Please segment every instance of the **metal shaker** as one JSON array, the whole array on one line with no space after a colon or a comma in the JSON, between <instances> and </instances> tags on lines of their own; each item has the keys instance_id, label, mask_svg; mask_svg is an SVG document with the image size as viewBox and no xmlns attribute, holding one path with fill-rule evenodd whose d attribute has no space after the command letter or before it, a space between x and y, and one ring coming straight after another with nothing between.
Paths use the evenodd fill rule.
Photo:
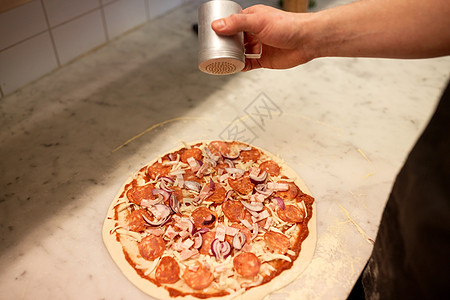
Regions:
<instances>
[{"instance_id":1,"label":"metal shaker","mask_svg":"<svg viewBox=\"0 0 450 300\"><path fill-rule=\"evenodd\" d=\"M214 75L226 75L235 73L241 71L245 65L244 36L242 32L232 36L223 36L216 34L211 27L211 23L215 20L226 17L232 14L237 14L241 13L242 9L240 5L232 1L226 0L215 0L204 3L200 7L198 13L198 43L199 47L198 54L198 61L199 69L203 72Z\"/></svg>"}]
</instances>

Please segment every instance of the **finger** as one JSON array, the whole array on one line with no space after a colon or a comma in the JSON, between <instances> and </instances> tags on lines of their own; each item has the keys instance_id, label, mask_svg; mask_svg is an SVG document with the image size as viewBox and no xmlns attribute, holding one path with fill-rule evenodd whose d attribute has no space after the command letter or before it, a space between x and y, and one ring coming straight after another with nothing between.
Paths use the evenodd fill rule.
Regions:
<instances>
[{"instance_id":1,"label":"finger","mask_svg":"<svg viewBox=\"0 0 450 300\"><path fill-rule=\"evenodd\" d=\"M228 17L220 19L213 21L211 25L212 29L216 31L216 33L223 35L233 35L239 32L247 32L256 33L262 30L262 24L255 15L251 14L233 14Z\"/></svg>"},{"instance_id":2,"label":"finger","mask_svg":"<svg viewBox=\"0 0 450 300\"><path fill-rule=\"evenodd\" d=\"M261 48L262 44L260 40L255 36L251 34L247 33L246 33L244 37L245 44L244 45L246 49L246 53L252 54L256 54L261 52Z\"/></svg>"}]
</instances>

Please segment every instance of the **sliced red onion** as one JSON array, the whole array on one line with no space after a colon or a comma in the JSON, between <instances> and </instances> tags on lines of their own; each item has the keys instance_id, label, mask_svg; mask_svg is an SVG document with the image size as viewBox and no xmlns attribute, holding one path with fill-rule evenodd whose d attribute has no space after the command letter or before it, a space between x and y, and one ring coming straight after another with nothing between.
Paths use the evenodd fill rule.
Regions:
<instances>
[{"instance_id":1,"label":"sliced red onion","mask_svg":"<svg viewBox=\"0 0 450 300\"><path fill-rule=\"evenodd\" d=\"M259 184L254 187L255 191L261 194L266 196L270 196L271 195L273 191L267 188L267 184Z\"/></svg>"},{"instance_id":2,"label":"sliced red onion","mask_svg":"<svg viewBox=\"0 0 450 300\"><path fill-rule=\"evenodd\" d=\"M253 175L255 174L250 174L249 177L251 181L255 184L260 184L264 182L266 180L267 176L267 173L268 172L264 171L262 173L257 176Z\"/></svg>"},{"instance_id":3,"label":"sliced red onion","mask_svg":"<svg viewBox=\"0 0 450 300\"><path fill-rule=\"evenodd\" d=\"M231 246L227 241L223 241L225 242L222 242L222 249L223 257L226 258L231 254L231 250L232 250Z\"/></svg>"},{"instance_id":4,"label":"sliced red onion","mask_svg":"<svg viewBox=\"0 0 450 300\"><path fill-rule=\"evenodd\" d=\"M207 226L212 224L214 223L216 219L215 215L211 214L205 218L202 223L202 225L203 225Z\"/></svg>"},{"instance_id":5,"label":"sliced red onion","mask_svg":"<svg viewBox=\"0 0 450 300\"><path fill-rule=\"evenodd\" d=\"M158 180L162 181L167 182L167 183L172 184L174 183L174 179L170 177L166 176L162 176L158 178L160 179Z\"/></svg>"},{"instance_id":6,"label":"sliced red onion","mask_svg":"<svg viewBox=\"0 0 450 300\"><path fill-rule=\"evenodd\" d=\"M249 203L245 201L241 201L241 202L244 206L246 208L251 211L255 211L256 212L260 211L264 208L264 204L260 202L253 202Z\"/></svg>"},{"instance_id":7,"label":"sliced red onion","mask_svg":"<svg viewBox=\"0 0 450 300\"><path fill-rule=\"evenodd\" d=\"M225 168L225 169L228 173L233 174L243 175L245 172L245 170L244 169L236 168Z\"/></svg>"},{"instance_id":8,"label":"sliced red onion","mask_svg":"<svg viewBox=\"0 0 450 300\"><path fill-rule=\"evenodd\" d=\"M280 209L284 210L285 208L285 204L284 200L280 197L273 197L272 200Z\"/></svg>"},{"instance_id":9,"label":"sliced red onion","mask_svg":"<svg viewBox=\"0 0 450 300\"><path fill-rule=\"evenodd\" d=\"M240 152L236 152L238 153L231 153L225 154L221 153L222 157L225 159L234 160L239 158L240 156Z\"/></svg>"},{"instance_id":10,"label":"sliced red onion","mask_svg":"<svg viewBox=\"0 0 450 300\"><path fill-rule=\"evenodd\" d=\"M252 238L252 240L256 238L258 234L259 231L259 227L257 223L253 223Z\"/></svg>"},{"instance_id":11,"label":"sliced red onion","mask_svg":"<svg viewBox=\"0 0 450 300\"><path fill-rule=\"evenodd\" d=\"M193 247L196 249L198 249L202 246L203 240L203 238L200 232L198 231L193 235L194 239L194 243Z\"/></svg>"},{"instance_id":12,"label":"sliced red onion","mask_svg":"<svg viewBox=\"0 0 450 300\"><path fill-rule=\"evenodd\" d=\"M209 186L211 190L214 190L215 188L215 184L213 180L212 179L211 177L210 180Z\"/></svg>"},{"instance_id":13,"label":"sliced red onion","mask_svg":"<svg viewBox=\"0 0 450 300\"><path fill-rule=\"evenodd\" d=\"M203 148L205 149L205 151L206 157L207 157L215 161L216 163L219 160L220 156L217 156L213 154L212 153L208 147Z\"/></svg>"},{"instance_id":14,"label":"sliced red onion","mask_svg":"<svg viewBox=\"0 0 450 300\"><path fill-rule=\"evenodd\" d=\"M233 247L238 250L242 249L246 241L246 237L244 233L240 232L239 232L235 235L234 235L232 243L233 243Z\"/></svg>"},{"instance_id":15,"label":"sliced red onion","mask_svg":"<svg viewBox=\"0 0 450 300\"><path fill-rule=\"evenodd\" d=\"M226 195L224 201L226 201L230 199L232 199L232 195L234 192L234 190L230 190L226 192Z\"/></svg>"},{"instance_id":16,"label":"sliced red onion","mask_svg":"<svg viewBox=\"0 0 450 300\"><path fill-rule=\"evenodd\" d=\"M231 253L231 251L232 249L230 244L226 241L221 242L219 239L214 239L212 243L211 244L211 248L212 252L216 258L220 259L224 259L228 257Z\"/></svg>"},{"instance_id":17,"label":"sliced red onion","mask_svg":"<svg viewBox=\"0 0 450 300\"><path fill-rule=\"evenodd\" d=\"M192 191L198 192L199 193L201 189L201 184L195 181L184 181L184 187Z\"/></svg>"},{"instance_id":18,"label":"sliced red onion","mask_svg":"<svg viewBox=\"0 0 450 300\"><path fill-rule=\"evenodd\" d=\"M229 159L224 159L224 161L222 161L230 167L230 168L234 168L235 166L233 161Z\"/></svg>"},{"instance_id":19,"label":"sliced red onion","mask_svg":"<svg viewBox=\"0 0 450 300\"><path fill-rule=\"evenodd\" d=\"M167 201L165 200L169 199L170 193L162 189L153 189L152 192L153 195L162 196L162 200ZM160 200L159 202L161 202Z\"/></svg>"},{"instance_id":20,"label":"sliced red onion","mask_svg":"<svg viewBox=\"0 0 450 300\"><path fill-rule=\"evenodd\" d=\"M172 185L173 185L174 181L172 178L164 176L163 176L159 178L160 182L160 188L168 192L173 192L173 190L168 187Z\"/></svg>"},{"instance_id":21,"label":"sliced red onion","mask_svg":"<svg viewBox=\"0 0 450 300\"><path fill-rule=\"evenodd\" d=\"M188 219L188 231L191 235L194 234L195 230L195 226L193 222L191 221L193 220Z\"/></svg>"},{"instance_id":22,"label":"sliced red onion","mask_svg":"<svg viewBox=\"0 0 450 300\"><path fill-rule=\"evenodd\" d=\"M208 164L213 167L216 167L217 166L217 162L214 160L210 158L205 157L207 158L204 159L206 164Z\"/></svg>"},{"instance_id":23,"label":"sliced red onion","mask_svg":"<svg viewBox=\"0 0 450 300\"><path fill-rule=\"evenodd\" d=\"M171 218L170 215L166 216L165 218L152 220L148 219L145 215L144 213L142 216L145 221L152 226L162 226L167 223L170 219Z\"/></svg>"},{"instance_id":24,"label":"sliced red onion","mask_svg":"<svg viewBox=\"0 0 450 300\"><path fill-rule=\"evenodd\" d=\"M174 213L179 214L181 214L180 209L180 205L178 200L174 193L173 192L170 196L169 203L170 207Z\"/></svg>"}]
</instances>

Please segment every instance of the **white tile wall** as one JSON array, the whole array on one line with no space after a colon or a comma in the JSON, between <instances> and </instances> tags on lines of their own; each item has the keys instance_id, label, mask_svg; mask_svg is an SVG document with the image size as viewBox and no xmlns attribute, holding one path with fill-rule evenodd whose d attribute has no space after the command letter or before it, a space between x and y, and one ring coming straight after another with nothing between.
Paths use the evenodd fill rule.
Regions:
<instances>
[{"instance_id":1,"label":"white tile wall","mask_svg":"<svg viewBox=\"0 0 450 300\"><path fill-rule=\"evenodd\" d=\"M57 63L54 52L49 33L45 32L0 52L0 86L3 93L8 94L14 91L20 87L28 83L57 68Z\"/></svg>"},{"instance_id":2,"label":"white tile wall","mask_svg":"<svg viewBox=\"0 0 450 300\"><path fill-rule=\"evenodd\" d=\"M0 50L20 42L37 34L44 32L47 28L44 12L39 0L35 0L31 2L19 7L16 9L8 11L2 14L0 18ZM27 19L27 23L23 21Z\"/></svg>"},{"instance_id":3,"label":"white tile wall","mask_svg":"<svg viewBox=\"0 0 450 300\"><path fill-rule=\"evenodd\" d=\"M119 1L117 0L100 0L101 4L104 5L105 5L112 2Z\"/></svg>"},{"instance_id":4,"label":"white tile wall","mask_svg":"<svg viewBox=\"0 0 450 300\"><path fill-rule=\"evenodd\" d=\"M49 24L52 27L60 24L67 21L75 18L96 8L100 7L100 0L43 0L43 3L48 16Z\"/></svg>"},{"instance_id":5,"label":"white tile wall","mask_svg":"<svg viewBox=\"0 0 450 300\"><path fill-rule=\"evenodd\" d=\"M164 13L188 0L34 0L26 4L0 14L0 98L15 91L19 88L91 50L101 45L131 29Z\"/></svg>"},{"instance_id":6,"label":"white tile wall","mask_svg":"<svg viewBox=\"0 0 450 300\"><path fill-rule=\"evenodd\" d=\"M145 22L146 20L146 7L145 0L121 0L110 3L104 7L104 12L108 36L109 38L113 38Z\"/></svg>"},{"instance_id":7,"label":"white tile wall","mask_svg":"<svg viewBox=\"0 0 450 300\"><path fill-rule=\"evenodd\" d=\"M149 15L151 19L152 19L174 8L184 2L182 1L184 0L166 0L162 1L158 0L149 0Z\"/></svg>"},{"instance_id":8,"label":"white tile wall","mask_svg":"<svg viewBox=\"0 0 450 300\"><path fill-rule=\"evenodd\" d=\"M100 10L94 10L94 11L80 17L70 22L58 26L51 30L53 37L58 57L61 64L65 64L78 56L82 53L84 53L106 42L106 37Z\"/></svg>"}]
</instances>

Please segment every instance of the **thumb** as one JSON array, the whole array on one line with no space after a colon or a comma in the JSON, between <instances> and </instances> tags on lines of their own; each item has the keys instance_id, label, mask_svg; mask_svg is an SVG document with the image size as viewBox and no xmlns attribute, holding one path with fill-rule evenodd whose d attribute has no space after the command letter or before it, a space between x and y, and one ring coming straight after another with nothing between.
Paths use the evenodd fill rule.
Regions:
<instances>
[{"instance_id":1,"label":"thumb","mask_svg":"<svg viewBox=\"0 0 450 300\"><path fill-rule=\"evenodd\" d=\"M233 35L239 32L245 31L246 32L256 32L255 28L254 28L256 24L253 24L252 19L246 14L233 14L228 17L216 20L212 22L211 26L214 31L218 34L225 35Z\"/></svg>"}]
</instances>

